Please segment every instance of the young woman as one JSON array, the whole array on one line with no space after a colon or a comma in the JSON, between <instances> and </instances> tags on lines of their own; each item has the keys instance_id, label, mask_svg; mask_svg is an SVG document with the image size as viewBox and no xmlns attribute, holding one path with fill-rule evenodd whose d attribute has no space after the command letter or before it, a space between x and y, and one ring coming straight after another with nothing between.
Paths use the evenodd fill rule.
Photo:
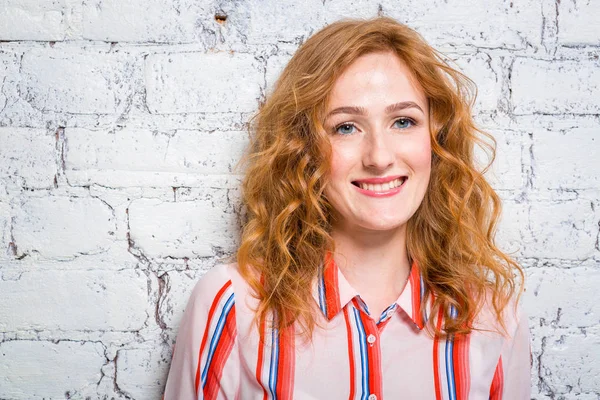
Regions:
<instances>
[{"instance_id":1,"label":"young woman","mask_svg":"<svg viewBox=\"0 0 600 400\"><path fill-rule=\"evenodd\" d=\"M256 118L243 191L247 215L236 263L216 266L203 277L193 291L179 331L164 399L530 399L530 355L527 320L517 305L523 274L518 265L494 245L494 230L500 211L500 200L475 164L472 147L488 136L476 128L471 116L470 81L452 68L414 31L386 17L365 21L343 21L329 25L304 43L288 64Z\"/></svg>"}]
</instances>

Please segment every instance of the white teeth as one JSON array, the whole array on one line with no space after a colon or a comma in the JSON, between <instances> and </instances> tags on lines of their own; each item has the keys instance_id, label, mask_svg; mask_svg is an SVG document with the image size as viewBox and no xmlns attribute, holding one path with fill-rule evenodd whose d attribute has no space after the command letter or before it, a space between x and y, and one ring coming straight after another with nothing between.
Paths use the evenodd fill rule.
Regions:
<instances>
[{"instance_id":1,"label":"white teeth","mask_svg":"<svg viewBox=\"0 0 600 400\"><path fill-rule=\"evenodd\" d=\"M393 181L382 184L371 184L359 182L359 187L364 190L366 190L378 192L382 192L387 191L391 189L396 188L402 185L406 179L405 177L397 179Z\"/></svg>"}]
</instances>

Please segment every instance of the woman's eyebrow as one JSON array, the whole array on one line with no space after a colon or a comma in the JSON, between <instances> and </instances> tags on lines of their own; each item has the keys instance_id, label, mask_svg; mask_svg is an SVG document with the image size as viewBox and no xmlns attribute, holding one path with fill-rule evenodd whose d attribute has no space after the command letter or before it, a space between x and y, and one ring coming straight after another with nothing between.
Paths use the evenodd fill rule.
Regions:
<instances>
[{"instance_id":1,"label":"woman's eyebrow","mask_svg":"<svg viewBox=\"0 0 600 400\"><path fill-rule=\"evenodd\" d=\"M327 114L326 119L336 114L346 114L363 115L367 115L367 111L364 107L352 106L342 106L344 107L339 107L331 111ZM406 101L393 104L386 107L385 112L388 113L396 112L404 109L411 108L415 108L419 110L424 113L423 109L419 105L414 102L410 101Z\"/></svg>"},{"instance_id":2,"label":"woman's eyebrow","mask_svg":"<svg viewBox=\"0 0 600 400\"><path fill-rule=\"evenodd\" d=\"M367 111L364 107L352 106L342 106L344 107L339 107L331 111L327 114L326 119L327 119L333 115L338 114L346 114L363 115L367 115Z\"/></svg>"},{"instance_id":3,"label":"woman's eyebrow","mask_svg":"<svg viewBox=\"0 0 600 400\"><path fill-rule=\"evenodd\" d=\"M419 110L423 113L424 113L423 109L417 104L414 102L410 101L407 101L403 102L399 102L386 107L385 111L386 113L390 113L398 111L409 108L415 108Z\"/></svg>"}]
</instances>

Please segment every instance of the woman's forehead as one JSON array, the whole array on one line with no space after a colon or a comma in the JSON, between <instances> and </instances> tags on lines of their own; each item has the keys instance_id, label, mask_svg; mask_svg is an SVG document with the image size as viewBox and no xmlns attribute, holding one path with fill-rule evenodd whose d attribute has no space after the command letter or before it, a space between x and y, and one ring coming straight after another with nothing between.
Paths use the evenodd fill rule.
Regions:
<instances>
[{"instance_id":1,"label":"woman's forehead","mask_svg":"<svg viewBox=\"0 0 600 400\"><path fill-rule=\"evenodd\" d=\"M367 53L358 58L344 70L334 83L326 107L326 114L336 108L351 105L359 107L387 107L393 104L407 102L415 103L425 112L427 107L427 98L417 79L408 67L395 53L390 52Z\"/></svg>"}]
</instances>

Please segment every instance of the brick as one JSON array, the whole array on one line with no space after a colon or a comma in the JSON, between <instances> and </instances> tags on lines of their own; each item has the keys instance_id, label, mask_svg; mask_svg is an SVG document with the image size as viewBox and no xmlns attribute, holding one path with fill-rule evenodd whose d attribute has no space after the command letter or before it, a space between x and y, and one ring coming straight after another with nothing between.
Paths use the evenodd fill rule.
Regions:
<instances>
[{"instance_id":1,"label":"brick","mask_svg":"<svg viewBox=\"0 0 600 400\"><path fill-rule=\"evenodd\" d=\"M594 206L587 200L580 199L571 201L557 202L539 202L531 204L530 217L530 227L526 255L535 257L582 260L591 257L596 253L595 246L598 229L598 212L594 210Z\"/></svg>"},{"instance_id":2,"label":"brick","mask_svg":"<svg viewBox=\"0 0 600 400\"><path fill-rule=\"evenodd\" d=\"M159 311L163 320L168 328L173 329L176 333L178 329L186 306L193 289L200 278L205 274L205 270L197 271L171 271L165 275L168 289L164 299L160 304Z\"/></svg>"},{"instance_id":3,"label":"brick","mask_svg":"<svg viewBox=\"0 0 600 400\"><path fill-rule=\"evenodd\" d=\"M550 325L554 328L584 328L596 326L600 318L600 305L596 299L595 294L600 283L600 269L587 267L566 269L561 267L560 262L555 262L556 267L528 268L527 273L525 298L526 310L531 319L536 320L535 325Z\"/></svg>"},{"instance_id":4,"label":"brick","mask_svg":"<svg viewBox=\"0 0 600 400\"><path fill-rule=\"evenodd\" d=\"M21 92L28 103L35 108L41 111L50 111L80 114L109 114L123 112L127 104L127 99L132 93L134 62L119 54L104 54L91 52L48 51L31 51L24 55L22 63L22 75Z\"/></svg>"},{"instance_id":5,"label":"brick","mask_svg":"<svg viewBox=\"0 0 600 400\"><path fill-rule=\"evenodd\" d=\"M209 22L217 24L213 16L208 9L212 2L197 2L186 0L175 2L159 0L130 0L126 2L115 0L93 0L83 3L83 35L84 39L125 42L156 42L160 43L173 42L193 42L204 34L203 27L199 24L199 20L210 18Z\"/></svg>"},{"instance_id":6,"label":"brick","mask_svg":"<svg viewBox=\"0 0 600 400\"><path fill-rule=\"evenodd\" d=\"M17 79L18 79L19 57L13 53L0 51L0 117L7 105L8 101L7 93L9 84Z\"/></svg>"},{"instance_id":7,"label":"brick","mask_svg":"<svg viewBox=\"0 0 600 400\"><path fill-rule=\"evenodd\" d=\"M307 39L310 35L326 25L343 18L367 18L376 17L379 5L375 2L368 2L356 0L330 0L326 1L310 0L301 3L291 0L262 0L248 2L242 6L238 5L230 10L231 21L241 32L248 44L271 44L275 42L292 43L299 43ZM310 25L305 22L311 20Z\"/></svg>"},{"instance_id":8,"label":"brick","mask_svg":"<svg viewBox=\"0 0 600 400\"><path fill-rule=\"evenodd\" d=\"M490 55L480 52L473 55L464 55L456 56L455 62L458 67L457 69L468 77L473 80L477 87L477 98L474 107L474 112L488 112L497 110L502 94L503 81L500 72L501 67L498 59L492 58Z\"/></svg>"},{"instance_id":9,"label":"brick","mask_svg":"<svg viewBox=\"0 0 600 400\"><path fill-rule=\"evenodd\" d=\"M146 99L149 110L153 113L162 113L169 114L201 112L253 112L257 108L261 90L260 84L263 80L263 67L250 54L211 53L180 53L176 54L163 54L149 56L146 63L146 87L147 95Z\"/></svg>"},{"instance_id":10,"label":"brick","mask_svg":"<svg viewBox=\"0 0 600 400\"><path fill-rule=\"evenodd\" d=\"M0 331L39 330L69 330L134 331L142 328L147 317L146 313L148 306L147 279L145 275L136 270L106 271L73 271L46 270L23 272L18 280L0 281L0 290L4 299L0 304ZM27 307L19 306L27 303Z\"/></svg>"},{"instance_id":11,"label":"brick","mask_svg":"<svg viewBox=\"0 0 600 400\"><path fill-rule=\"evenodd\" d=\"M105 361L102 344L92 342L79 342L61 341L57 343L38 341L23 340L21 341L11 341L0 343L0 382L0 398L24 400L50 398L78 398L77 394L85 391L86 387L96 385L101 377L101 368Z\"/></svg>"},{"instance_id":12,"label":"brick","mask_svg":"<svg viewBox=\"0 0 600 400\"><path fill-rule=\"evenodd\" d=\"M357 0L328 0L323 3L323 18L326 24L329 24L338 20L349 17L363 19L375 17L379 11L379 4L376 2L372 2Z\"/></svg>"},{"instance_id":13,"label":"brick","mask_svg":"<svg viewBox=\"0 0 600 400\"><path fill-rule=\"evenodd\" d=\"M496 241L499 248L505 252L513 254L516 256L522 255L525 250L524 245L524 237L527 232L525 230L529 223L529 215L527 203L519 203L509 200L503 200L502 205L502 213L497 228Z\"/></svg>"},{"instance_id":14,"label":"brick","mask_svg":"<svg viewBox=\"0 0 600 400\"><path fill-rule=\"evenodd\" d=\"M566 0L557 3L558 11L558 44L569 46L586 45L596 46L600 45L600 35L597 28L598 15L600 15L600 4L596 1L584 1Z\"/></svg>"},{"instance_id":15,"label":"brick","mask_svg":"<svg viewBox=\"0 0 600 400\"><path fill-rule=\"evenodd\" d=\"M521 58L517 58L514 63L512 74L512 99L514 107L514 113L522 115L538 113L551 114L573 113L580 114L596 114L600 112L600 65L599 61L583 60L576 61L568 60L563 61L555 60L537 60Z\"/></svg>"},{"instance_id":16,"label":"brick","mask_svg":"<svg viewBox=\"0 0 600 400\"><path fill-rule=\"evenodd\" d=\"M600 333L596 327L586 332L578 333L567 331L563 333L559 331L546 338L544 351L541 357L540 377L552 388L554 395L586 393L593 393L597 396L600 391L600 383L597 378L597 373L600 369L600 360L598 356L600 349ZM568 397L574 399L579 397Z\"/></svg>"},{"instance_id":17,"label":"brick","mask_svg":"<svg viewBox=\"0 0 600 400\"><path fill-rule=\"evenodd\" d=\"M130 349L118 350L116 382L121 391L125 392L134 399L160 400L168 372L171 359L171 354L166 352L163 348L152 347L154 348Z\"/></svg>"},{"instance_id":18,"label":"brick","mask_svg":"<svg viewBox=\"0 0 600 400\"><path fill-rule=\"evenodd\" d=\"M22 260L17 257L13 256L12 251L7 250L5 255L10 256L8 260L4 262L0 271L0 279L18 279L24 270L51 270L72 271L76 270L85 271L96 271L100 270L107 271L114 271L128 269L134 269L139 267L139 260L132 256L128 249L125 241L120 241L114 246L110 247L107 251L95 254L84 254L86 255L67 260L49 258L51 259L44 259L38 256L34 261L31 256ZM125 236L127 228L126 221L125 204L119 208L122 213L123 226L118 229L123 232L118 234ZM2 205L0 202L0 225L2 218ZM10 217L8 217L7 224L10 224Z\"/></svg>"},{"instance_id":19,"label":"brick","mask_svg":"<svg viewBox=\"0 0 600 400\"><path fill-rule=\"evenodd\" d=\"M8 205L0 200L0 249L4 249L0 254L0 260L12 256L11 248L9 247L10 239L10 224L11 226L10 210ZM0 268L0 279L2 279L2 272Z\"/></svg>"},{"instance_id":20,"label":"brick","mask_svg":"<svg viewBox=\"0 0 600 400\"><path fill-rule=\"evenodd\" d=\"M73 197L51 196L38 198L25 198L14 213L13 235L20 254L37 253L42 257L55 258L70 258L78 255L104 252L114 240L113 236L116 230L113 212L107 204L98 199Z\"/></svg>"},{"instance_id":21,"label":"brick","mask_svg":"<svg viewBox=\"0 0 600 400\"><path fill-rule=\"evenodd\" d=\"M282 72L289 61L292 57L292 54L279 54L271 57L267 60L266 71L266 79L267 95L269 95L273 90L276 82Z\"/></svg>"},{"instance_id":22,"label":"brick","mask_svg":"<svg viewBox=\"0 0 600 400\"><path fill-rule=\"evenodd\" d=\"M380 2L384 13L414 28L435 46L448 45L465 45L486 48L499 47L513 49L523 49L530 45L536 47L541 44L542 10L541 2L530 0L516 1L512 2L488 0L481 1L475 0L437 0L422 2L413 2L400 4L393 0L385 0Z\"/></svg>"},{"instance_id":23,"label":"brick","mask_svg":"<svg viewBox=\"0 0 600 400\"><path fill-rule=\"evenodd\" d=\"M547 130L535 132L533 136L534 175L533 179L534 187L541 189L597 189L600 185L600 168L593 167L597 162L598 154L600 154L600 125L594 128L587 127L558 130Z\"/></svg>"},{"instance_id":24,"label":"brick","mask_svg":"<svg viewBox=\"0 0 600 400\"><path fill-rule=\"evenodd\" d=\"M136 246L140 248L146 256L159 258L163 257L184 257L193 258L220 255L234 251L238 229L237 218L228 202L227 193L222 191L213 191L204 197L193 201L175 202L165 202L149 199L142 199L133 201L129 208L130 236Z\"/></svg>"},{"instance_id":25,"label":"brick","mask_svg":"<svg viewBox=\"0 0 600 400\"><path fill-rule=\"evenodd\" d=\"M14 185L21 187L36 188L51 188L54 184L54 178L57 173L55 133L46 130L22 128L0 128L0 163L0 182L7 186Z\"/></svg>"},{"instance_id":26,"label":"brick","mask_svg":"<svg viewBox=\"0 0 600 400\"><path fill-rule=\"evenodd\" d=\"M488 181L496 190L500 189L505 190L516 190L521 189L525 186L526 176L523 167L523 136L524 132L512 131L488 130L486 131L493 136L496 141L496 156L492 165L485 176ZM486 165L490 160L487 154L487 148L484 153L484 149L476 145L475 150L476 157L479 162L480 168ZM489 139L485 139L486 143L490 143Z\"/></svg>"},{"instance_id":27,"label":"brick","mask_svg":"<svg viewBox=\"0 0 600 400\"><path fill-rule=\"evenodd\" d=\"M225 8L231 16L231 21L243 34L247 43L252 44L271 44L278 41L287 42L298 42L308 37L312 32L317 30L325 24L324 17L323 2L319 0L309 0L302 2L291 0L261 0L259 1L248 1L243 4L237 3L229 10ZM306 23L310 19L310 24Z\"/></svg>"},{"instance_id":28,"label":"brick","mask_svg":"<svg viewBox=\"0 0 600 400\"><path fill-rule=\"evenodd\" d=\"M180 130L165 132L158 132L145 129L136 129L126 128L117 131L93 130L74 128L66 128L65 135L67 144L65 158L66 175L71 185L87 185L95 183L113 187L142 186L186 186L199 185L198 180L207 175L231 175L248 142L248 135L244 132L206 132L191 130Z\"/></svg>"},{"instance_id":29,"label":"brick","mask_svg":"<svg viewBox=\"0 0 600 400\"><path fill-rule=\"evenodd\" d=\"M5 0L0 6L0 40L28 40L51 41L59 41L64 39L66 31L66 20L65 15L67 11L66 1L62 0L49 2L42 2L35 0Z\"/></svg>"}]
</instances>

